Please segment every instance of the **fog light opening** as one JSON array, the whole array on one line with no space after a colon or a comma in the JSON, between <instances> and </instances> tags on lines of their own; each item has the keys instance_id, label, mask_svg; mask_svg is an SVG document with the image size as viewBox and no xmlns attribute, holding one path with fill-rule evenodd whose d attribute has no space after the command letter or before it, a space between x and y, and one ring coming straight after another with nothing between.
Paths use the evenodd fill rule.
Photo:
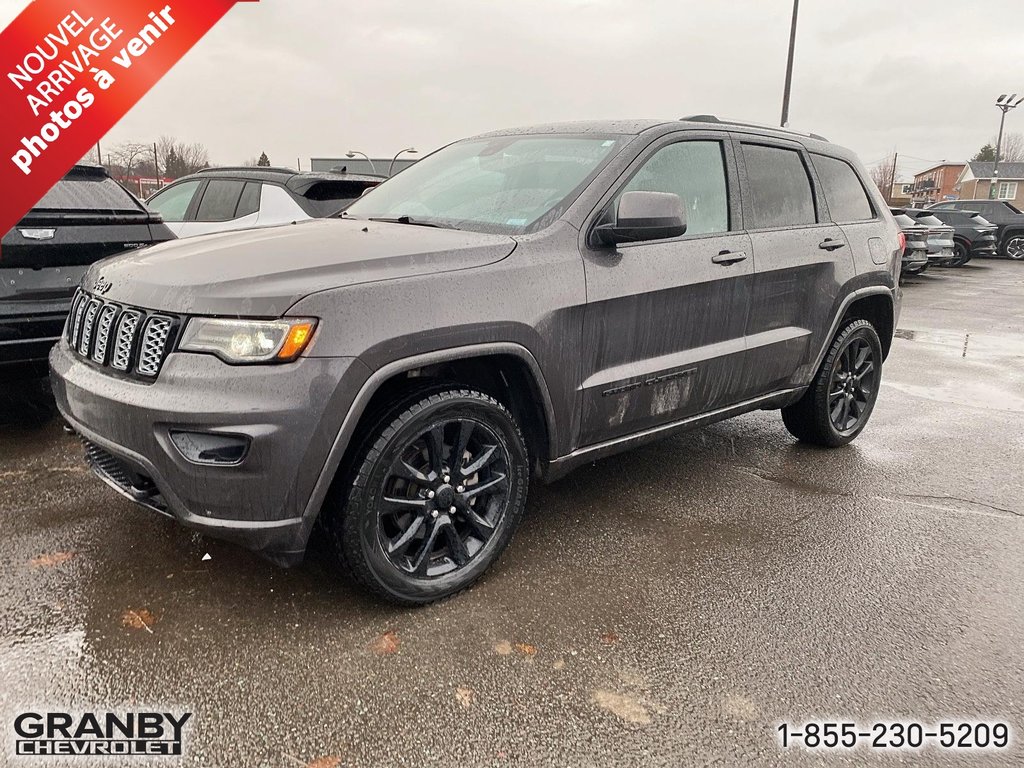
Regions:
<instances>
[{"instance_id":1,"label":"fog light opening","mask_svg":"<svg viewBox=\"0 0 1024 768\"><path fill-rule=\"evenodd\" d=\"M226 434L193 432L172 430L170 434L171 441L182 456L192 463L208 465L236 465L242 462L248 452L251 440L248 436Z\"/></svg>"}]
</instances>

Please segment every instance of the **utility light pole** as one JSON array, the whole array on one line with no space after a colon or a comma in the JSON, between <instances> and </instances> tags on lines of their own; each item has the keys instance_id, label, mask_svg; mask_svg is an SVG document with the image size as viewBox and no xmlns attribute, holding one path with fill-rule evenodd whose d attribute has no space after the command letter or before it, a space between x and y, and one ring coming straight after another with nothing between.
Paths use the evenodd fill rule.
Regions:
<instances>
[{"instance_id":1,"label":"utility light pole","mask_svg":"<svg viewBox=\"0 0 1024 768\"><path fill-rule=\"evenodd\" d=\"M371 173L376 174L376 170L373 162L371 158L365 153L353 150L351 150L346 153L345 157L352 159L357 156L361 156L366 159L369 164L371 169Z\"/></svg>"},{"instance_id":2,"label":"utility light pole","mask_svg":"<svg viewBox=\"0 0 1024 768\"><path fill-rule=\"evenodd\" d=\"M792 76L794 60L795 44L799 5L799 0L794 0L793 6L787 65L785 79L781 119L781 127L786 127L789 121L789 105L790 101Z\"/></svg>"},{"instance_id":3,"label":"utility light pole","mask_svg":"<svg viewBox=\"0 0 1024 768\"><path fill-rule=\"evenodd\" d=\"M416 154L417 150L414 148L407 148L398 152L393 158L389 166L388 175L389 179L392 175L393 167L399 156L405 153Z\"/></svg>"},{"instance_id":4,"label":"utility light pole","mask_svg":"<svg viewBox=\"0 0 1024 768\"><path fill-rule=\"evenodd\" d=\"M999 179L998 175L1004 124L1007 112L1011 109L1015 108L1024 102L1024 96L1017 100L1017 93L1007 96L1006 94L1000 95L995 104L1001 111L1000 125L995 152L993 175L989 191L989 199L996 199Z\"/></svg>"}]
</instances>

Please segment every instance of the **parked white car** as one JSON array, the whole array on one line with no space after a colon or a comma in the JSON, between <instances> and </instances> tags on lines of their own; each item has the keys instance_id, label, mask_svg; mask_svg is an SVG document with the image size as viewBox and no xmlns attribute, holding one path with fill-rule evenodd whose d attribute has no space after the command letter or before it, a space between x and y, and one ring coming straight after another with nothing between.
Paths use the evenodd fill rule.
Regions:
<instances>
[{"instance_id":1,"label":"parked white car","mask_svg":"<svg viewBox=\"0 0 1024 768\"><path fill-rule=\"evenodd\" d=\"M212 233L256 227L276 225L337 214L366 190L382 182L383 177L339 172L298 172L287 168L240 167L236 168L210 168L180 179L157 192L146 201L148 207L161 215L166 225L180 238Z\"/></svg>"}]
</instances>

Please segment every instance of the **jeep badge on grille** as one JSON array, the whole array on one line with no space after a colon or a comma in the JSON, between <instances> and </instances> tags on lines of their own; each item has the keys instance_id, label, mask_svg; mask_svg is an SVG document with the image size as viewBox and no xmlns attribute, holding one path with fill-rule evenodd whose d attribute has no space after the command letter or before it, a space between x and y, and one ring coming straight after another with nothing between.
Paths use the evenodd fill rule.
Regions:
<instances>
[{"instance_id":1,"label":"jeep badge on grille","mask_svg":"<svg viewBox=\"0 0 1024 768\"><path fill-rule=\"evenodd\" d=\"M113 285L102 276L100 276L95 282L92 289L97 293L102 295L107 293Z\"/></svg>"}]
</instances>

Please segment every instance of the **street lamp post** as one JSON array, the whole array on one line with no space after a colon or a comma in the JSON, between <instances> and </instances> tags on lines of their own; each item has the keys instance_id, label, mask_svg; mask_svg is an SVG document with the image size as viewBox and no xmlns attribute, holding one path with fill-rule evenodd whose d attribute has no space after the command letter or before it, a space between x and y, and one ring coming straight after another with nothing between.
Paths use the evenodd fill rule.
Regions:
<instances>
[{"instance_id":1,"label":"street lamp post","mask_svg":"<svg viewBox=\"0 0 1024 768\"><path fill-rule=\"evenodd\" d=\"M993 176L989 191L989 199L996 199L997 196L999 165L1004 124L1007 112L1011 109L1015 108L1024 102L1024 96L1017 100L1017 94L1008 95L1004 94L999 96L995 105L1001 110L1000 126L995 150L995 154Z\"/></svg>"},{"instance_id":2,"label":"street lamp post","mask_svg":"<svg viewBox=\"0 0 1024 768\"><path fill-rule=\"evenodd\" d=\"M372 160L369 156L362 152L350 150L344 155L348 158L351 159L357 156L361 156L365 158L369 164L373 174L377 174Z\"/></svg>"},{"instance_id":3,"label":"street lamp post","mask_svg":"<svg viewBox=\"0 0 1024 768\"><path fill-rule=\"evenodd\" d=\"M417 150L411 147L402 150L397 153L396 154L391 161L388 172L388 179L392 176L393 167L399 156L405 153L416 154Z\"/></svg>"},{"instance_id":4,"label":"street lamp post","mask_svg":"<svg viewBox=\"0 0 1024 768\"><path fill-rule=\"evenodd\" d=\"M789 121L789 108L793 67L794 62L795 44L799 5L799 0L794 0L793 6L787 64L785 79L782 109L781 120L781 127L786 127Z\"/></svg>"}]
</instances>

